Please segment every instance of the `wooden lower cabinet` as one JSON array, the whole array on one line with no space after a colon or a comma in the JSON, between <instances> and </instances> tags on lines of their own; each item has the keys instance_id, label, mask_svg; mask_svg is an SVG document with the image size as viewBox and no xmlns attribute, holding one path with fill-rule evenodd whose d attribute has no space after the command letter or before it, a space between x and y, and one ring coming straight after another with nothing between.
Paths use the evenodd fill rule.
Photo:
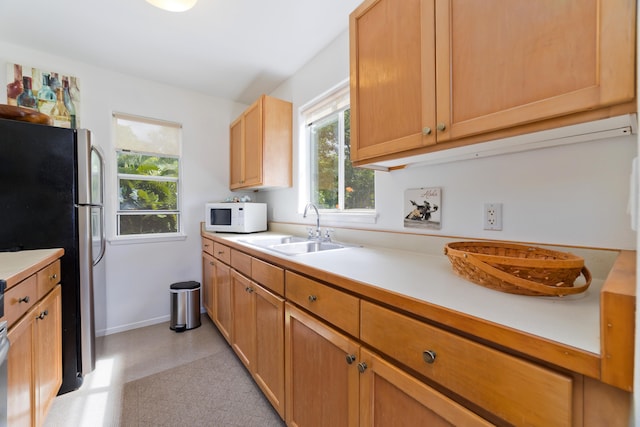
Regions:
<instances>
[{"instance_id":1,"label":"wooden lower cabinet","mask_svg":"<svg viewBox=\"0 0 640 427\"><path fill-rule=\"evenodd\" d=\"M549 425L571 427L573 423L573 381L571 377L483 345L375 304L363 301L361 305L361 340L425 377L439 384L510 424L545 427Z\"/></svg>"},{"instance_id":2,"label":"wooden lower cabinet","mask_svg":"<svg viewBox=\"0 0 640 427\"><path fill-rule=\"evenodd\" d=\"M46 415L62 383L61 289L59 284L44 298L11 327L8 333L8 337L11 344L8 359L8 421L10 426L39 426L43 424Z\"/></svg>"},{"instance_id":3,"label":"wooden lower cabinet","mask_svg":"<svg viewBox=\"0 0 640 427\"><path fill-rule=\"evenodd\" d=\"M323 322L286 302L285 309L287 409L286 421L289 426L307 427L322 426L411 426L415 425L442 426L491 426L492 424L366 349L361 347L358 342L342 334Z\"/></svg>"},{"instance_id":4,"label":"wooden lower cabinet","mask_svg":"<svg viewBox=\"0 0 640 427\"><path fill-rule=\"evenodd\" d=\"M231 302L231 270L229 266L215 259L213 263L214 288L213 295L214 300L213 305L213 320L223 336L230 344L231 340L232 321Z\"/></svg>"},{"instance_id":5,"label":"wooden lower cabinet","mask_svg":"<svg viewBox=\"0 0 640 427\"><path fill-rule=\"evenodd\" d=\"M32 409L35 405L34 394L33 367L34 353L33 349L34 333L34 320L29 316L25 316L7 332L10 343L10 349L8 357L8 425L14 427L31 426L33 417Z\"/></svg>"},{"instance_id":6,"label":"wooden lower cabinet","mask_svg":"<svg viewBox=\"0 0 640 427\"><path fill-rule=\"evenodd\" d=\"M311 427L316 426L349 427L358 425L359 411L358 404L359 373L357 366L359 358L359 346L357 342L340 333L286 302L285 313L286 406L286 421L288 426Z\"/></svg>"},{"instance_id":7,"label":"wooden lower cabinet","mask_svg":"<svg viewBox=\"0 0 640 427\"><path fill-rule=\"evenodd\" d=\"M255 300L253 297L254 288L252 282L248 279L234 270L231 270L231 279L232 323L232 333L231 346L247 369L251 372L255 351Z\"/></svg>"},{"instance_id":8,"label":"wooden lower cabinet","mask_svg":"<svg viewBox=\"0 0 640 427\"><path fill-rule=\"evenodd\" d=\"M233 314L232 337L231 344L233 349L278 413L284 418L284 331L283 327L284 319L284 300L233 269L231 275L232 309Z\"/></svg>"},{"instance_id":9,"label":"wooden lower cabinet","mask_svg":"<svg viewBox=\"0 0 640 427\"><path fill-rule=\"evenodd\" d=\"M362 349L360 367L362 374L360 378L360 425L381 427L392 426L409 426L426 425L431 427L450 426L491 426L492 424L391 364L366 349Z\"/></svg>"}]
</instances>

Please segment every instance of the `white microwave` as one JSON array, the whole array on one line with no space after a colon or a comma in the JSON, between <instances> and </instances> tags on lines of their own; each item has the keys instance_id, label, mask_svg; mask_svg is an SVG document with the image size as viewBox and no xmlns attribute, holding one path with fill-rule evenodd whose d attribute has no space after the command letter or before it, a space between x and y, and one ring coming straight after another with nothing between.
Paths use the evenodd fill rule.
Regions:
<instances>
[{"instance_id":1,"label":"white microwave","mask_svg":"<svg viewBox=\"0 0 640 427\"><path fill-rule=\"evenodd\" d=\"M218 203L206 203L205 208L205 231L240 233L249 233L263 231L267 231L267 205L264 203L231 203L222 202Z\"/></svg>"}]
</instances>

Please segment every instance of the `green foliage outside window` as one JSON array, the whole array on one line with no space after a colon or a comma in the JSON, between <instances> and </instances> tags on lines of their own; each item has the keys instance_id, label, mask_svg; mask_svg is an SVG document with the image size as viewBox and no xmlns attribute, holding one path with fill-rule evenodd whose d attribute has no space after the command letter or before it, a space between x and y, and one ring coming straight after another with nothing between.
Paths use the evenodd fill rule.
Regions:
<instances>
[{"instance_id":1,"label":"green foliage outside window","mask_svg":"<svg viewBox=\"0 0 640 427\"><path fill-rule=\"evenodd\" d=\"M343 113L336 113L318 122L311 125L311 138L312 160L311 164L312 200L320 209L341 209L346 210L375 208L374 171L367 169L360 169L353 167L350 158L350 110L346 109ZM343 164L344 184L340 189L340 162L341 154L343 154ZM340 196L341 190L344 198L344 206L340 206ZM341 144L345 152L341 153ZM344 126L339 126L342 119ZM341 128L344 132L341 136Z\"/></svg>"},{"instance_id":2,"label":"green foliage outside window","mask_svg":"<svg viewBox=\"0 0 640 427\"><path fill-rule=\"evenodd\" d=\"M170 233L178 231L178 193L177 189L178 167L178 159L173 157L165 157L124 152L118 152L119 193L119 219L120 235Z\"/></svg>"}]
</instances>

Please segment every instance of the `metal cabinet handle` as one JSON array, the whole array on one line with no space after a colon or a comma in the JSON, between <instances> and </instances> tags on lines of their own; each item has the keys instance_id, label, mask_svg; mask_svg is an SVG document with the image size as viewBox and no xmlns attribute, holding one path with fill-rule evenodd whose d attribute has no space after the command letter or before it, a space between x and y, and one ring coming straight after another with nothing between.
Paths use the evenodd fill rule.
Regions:
<instances>
[{"instance_id":1,"label":"metal cabinet handle","mask_svg":"<svg viewBox=\"0 0 640 427\"><path fill-rule=\"evenodd\" d=\"M367 365L365 362L360 362L357 366L360 373L364 373L368 366Z\"/></svg>"},{"instance_id":2,"label":"metal cabinet handle","mask_svg":"<svg viewBox=\"0 0 640 427\"><path fill-rule=\"evenodd\" d=\"M245 290L246 292L250 293L254 292L254 289L250 287L246 287Z\"/></svg>"},{"instance_id":3,"label":"metal cabinet handle","mask_svg":"<svg viewBox=\"0 0 640 427\"><path fill-rule=\"evenodd\" d=\"M431 134L432 131L430 127L424 127L422 130L423 135L427 135Z\"/></svg>"},{"instance_id":4,"label":"metal cabinet handle","mask_svg":"<svg viewBox=\"0 0 640 427\"><path fill-rule=\"evenodd\" d=\"M214 266L214 263L211 261L208 263L212 266Z\"/></svg>"},{"instance_id":5,"label":"metal cabinet handle","mask_svg":"<svg viewBox=\"0 0 640 427\"><path fill-rule=\"evenodd\" d=\"M433 364L434 363L436 358L436 354L435 351L431 350L427 350L423 352L423 358L425 362L429 364Z\"/></svg>"},{"instance_id":6,"label":"metal cabinet handle","mask_svg":"<svg viewBox=\"0 0 640 427\"><path fill-rule=\"evenodd\" d=\"M217 254L220 255L224 254L226 252L222 251L218 251Z\"/></svg>"},{"instance_id":7,"label":"metal cabinet handle","mask_svg":"<svg viewBox=\"0 0 640 427\"><path fill-rule=\"evenodd\" d=\"M24 296L26 297L22 297L18 299L18 303L23 303L21 302L28 303L29 303L30 299L30 297L28 296Z\"/></svg>"},{"instance_id":8,"label":"metal cabinet handle","mask_svg":"<svg viewBox=\"0 0 640 427\"><path fill-rule=\"evenodd\" d=\"M347 364L351 365L356 359L356 356L352 354L347 354L346 357Z\"/></svg>"},{"instance_id":9,"label":"metal cabinet handle","mask_svg":"<svg viewBox=\"0 0 640 427\"><path fill-rule=\"evenodd\" d=\"M39 316L36 316L38 317L36 318L41 320L48 315L48 310L44 310L46 311L41 312Z\"/></svg>"},{"instance_id":10,"label":"metal cabinet handle","mask_svg":"<svg viewBox=\"0 0 640 427\"><path fill-rule=\"evenodd\" d=\"M309 295L308 298L309 302L315 302L317 300L317 296L313 295Z\"/></svg>"},{"instance_id":11,"label":"metal cabinet handle","mask_svg":"<svg viewBox=\"0 0 640 427\"><path fill-rule=\"evenodd\" d=\"M209 246L209 244L204 244L203 246L206 248L210 247Z\"/></svg>"},{"instance_id":12,"label":"metal cabinet handle","mask_svg":"<svg viewBox=\"0 0 640 427\"><path fill-rule=\"evenodd\" d=\"M50 280L54 280L57 279L57 275L55 272L51 277L50 275Z\"/></svg>"},{"instance_id":13,"label":"metal cabinet handle","mask_svg":"<svg viewBox=\"0 0 640 427\"><path fill-rule=\"evenodd\" d=\"M446 125L442 122L441 122L437 124L437 130L441 132L445 130L446 129Z\"/></svg>"}]
</instances>

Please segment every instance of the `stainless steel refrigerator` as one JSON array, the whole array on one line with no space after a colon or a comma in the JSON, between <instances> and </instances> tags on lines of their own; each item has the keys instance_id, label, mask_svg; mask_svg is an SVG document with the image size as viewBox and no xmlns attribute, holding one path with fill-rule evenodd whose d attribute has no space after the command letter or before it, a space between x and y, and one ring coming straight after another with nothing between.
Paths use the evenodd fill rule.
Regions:
<instances>
[{"instance_id":1,"label":"stainless steel refrigerator","mask_svg":"<svg viewBox=\"0 0 640 427\"><path fill-rule=\"evenodd\" d=\"M95 368L95 338L93 288L93 268L102 259L104 252L103 159L98 149L91 144L91 132L85 129L75 130L10 120L0 119L0 250L9 251L60 247L66 250L61 260L63 380L59 395L79 388L85 375Z\"/></svg>"}]
</instances>

